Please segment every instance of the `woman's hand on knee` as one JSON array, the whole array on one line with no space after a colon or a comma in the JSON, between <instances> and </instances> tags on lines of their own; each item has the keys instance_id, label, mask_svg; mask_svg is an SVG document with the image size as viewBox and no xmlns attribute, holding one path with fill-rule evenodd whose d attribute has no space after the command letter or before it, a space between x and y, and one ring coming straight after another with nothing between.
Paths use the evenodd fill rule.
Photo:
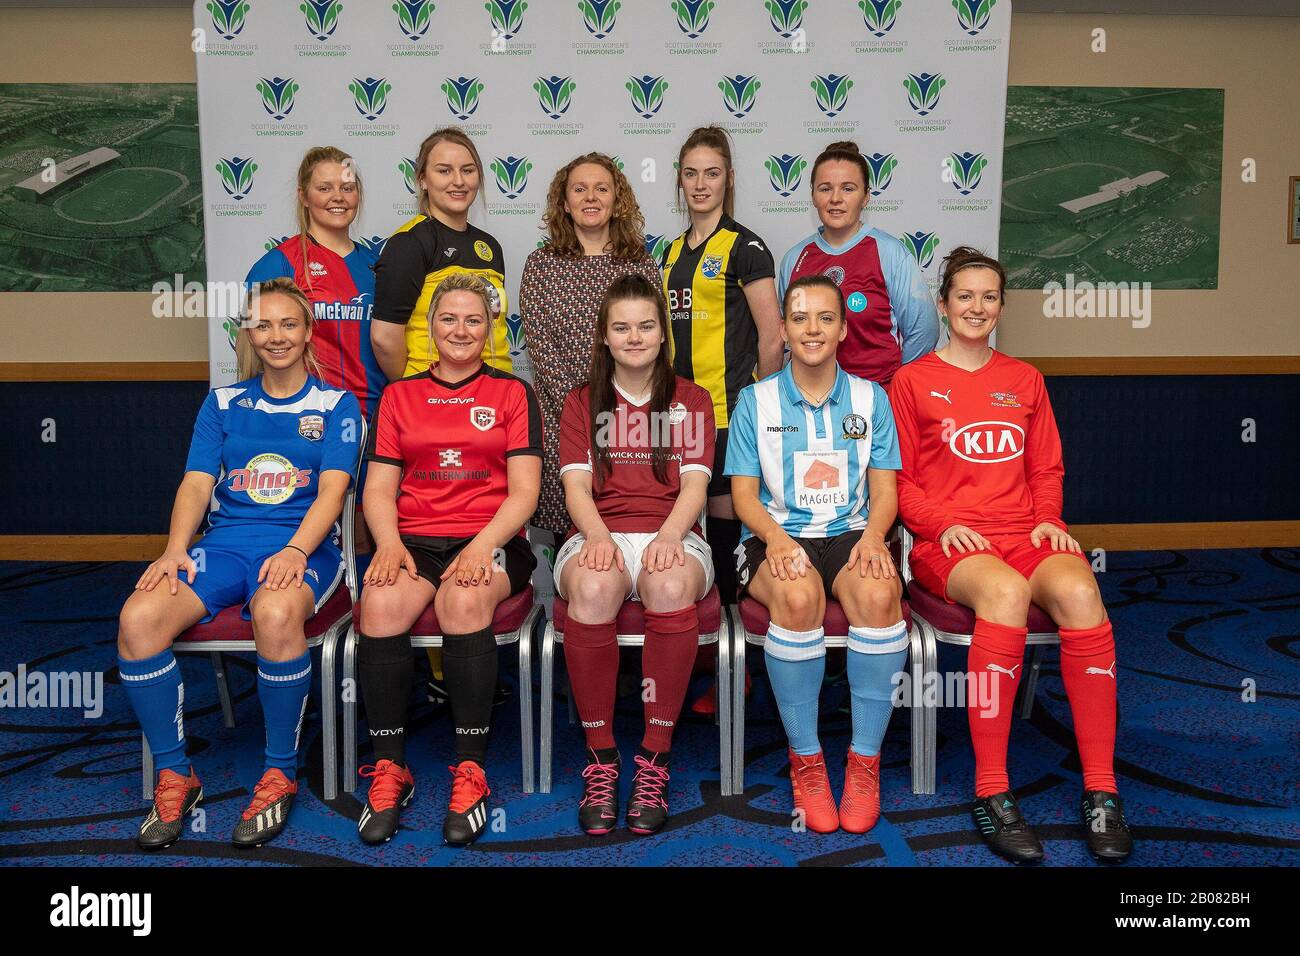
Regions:
<instances>
[{"instance_id":1,"label":"woman's hand on knee","mask_svg":"<svg viewBox=\"0 0 1300 956\"><path fill-rule=\"evenodd\" d=\"M464 587L476 586L481 582L489 585L493 577L495 552L486 543L475 537L460 550L454 563L450 564L441 576L440 580L445 581L453 576L457 586Z\"/></svg>"},{"instance_id":2,"label":"woman's hand on knee","mask_svg":"<svg viewBox=\"0 0 1300 956\"><path fill-rule=\"evenodd\" d=\"M963 554L990 549L990 543L986 538L964 525L953 525L940 536L939 543L945 557L951 557L951 548Z\"/></svg>"},{"instance_id":3,"label":"woman's hand on knee","mask_svg":"<svg viewBox=\"0 0 1300 956\"><path fill-rule=\"evenodd\" d=\"M1043 541L1047 539L1054 551L1067 551L1082 554L1082 549L1078 541L1052 522L1042 522L1035 527L1030 535L1031 542L1035 548L1040 548Z\"/></svg>"},{"instance_id":4,"label":"woman's hand on knee","mask_svg":"<svg viewBox=\"0 0 1300 956\"><path fill-rule=\"evenodd\" d=\"M577 558L579 567L584 567L597 571L607 571L613 564L621 573L626 571L625 563L621 550L615 543L610 534L606 532L585 538Z\"/></svg>"},{"instance_id":5,"label":"woman's hand on knee","mask_svg":"<svg viewBox=\"0 0 1300 956\"><path fill-rule=\"evenodd\" d=\"M862 536L852 549L846 567L851 570L856 566L860 577L870 576L876 579L892 579L897 575L892 557L881 535L868 530Z\"/></svg>"},{"instance_id":6,"label":"woman's hand on knee","mask_svg":"<svg viewBox=\"0 0 1300 956\"><path fill-rule=\"evenodd\" d=\"M135 590L150 592L164 579L168 580L171 595L177 594L180 571L185 570L188 575L188 583L192 585L198 572L196 562L188 552L182 550L178 551L169 551L149 565L135 584Z\"/></svg>"},{"instance_id":7,"label":"woman's hand on knee","mask_svg":"<svg viewBox=\"0 0 1300 956\"><path fill-rule=\"evenodd\" d=\"M264 584L267 590L271 591L287 589L296 582L296 587L302 587L307 566L306 554L295 547L286 546L285 548L265 560L259 569L258 584Z\"/></svg>"},{"instance_id":8,"label":"woman's hand on knee","mask_svg":"<svg viewBox=\"0 0 1300 956\"><path fill-rule=\"evenodd\" d=\"M766 560L773 576L781 580L791 580L806 577L807 571L807 562L804 550L784 531L778 531L766 545Z\"/></svg>"},{"instance_id":9,"label":"woman's hand on knee","mask_svg":"<svg viewBox=\"0 0 1300 956\"><path fill-rule=\"evenodd\" d=\"M394 584L404 569L412 580L419 580L414 559L407 548L400 543L379 547L375 552L364 577L364 584L379 587Z\"/></svg>"},{"instance_id":10,"label":"woman's hand on knee","mask_svg":"<svg viewBox=\"0 0 1300 956\"><path fill-rule=\"evenodd\" d=\"M675 563L680 566L685 567L685 554L681 539L661 531L651 542L645 550L642 563L645 570L649 573L668 570Z\"/></svg>"}]
</instances>

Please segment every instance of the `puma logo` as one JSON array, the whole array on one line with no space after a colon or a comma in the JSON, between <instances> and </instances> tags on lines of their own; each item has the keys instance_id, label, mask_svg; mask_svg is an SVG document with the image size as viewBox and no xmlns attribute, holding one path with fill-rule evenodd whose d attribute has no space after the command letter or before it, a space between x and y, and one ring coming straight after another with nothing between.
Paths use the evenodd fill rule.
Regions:
<instances>
[{"instance_id":1,"label":"puma logo","mask_svg":"<svg viewBox=\"0 0 1300 956\"><path fill-rule=\"evenodd\" d=\"M929 394L933 397L941 398L946 402L951 405L950 393L952 389L950 388L946 393L939 393L936 391L931 390Z\"/></svg>"},{"instance_id":2,"label":"puma logo","mask_svg":"<svg viewBox=\"0 0 1300 956\"><path fill-rule=\"evenodd\" d=\"M1085 669L1085 674L1105 675L1115 679L1115 675L1114 670L1116 662L1113 660L1109 669L1104 669L1097 667L1089 667Z\"/></svg>"},{"instance_id":3,"label":"puma logo","mask_svg":"<svg viewBox=\"0 0 1300 956\"><path fill-rule=\"evenodd\" d=\"M1014 665L1009 669L993 663L987 663L985 669L1004 674L1014 680L1016 677L1015 670L1023 665L1020 664Z\"/></svg>"}]
</instances>

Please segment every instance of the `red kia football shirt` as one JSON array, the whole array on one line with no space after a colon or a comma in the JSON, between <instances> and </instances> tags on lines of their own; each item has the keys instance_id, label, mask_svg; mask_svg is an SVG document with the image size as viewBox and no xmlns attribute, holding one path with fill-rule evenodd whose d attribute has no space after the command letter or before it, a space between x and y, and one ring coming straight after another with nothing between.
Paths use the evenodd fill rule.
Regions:
<instances>
[{"instance_id":1,"label":"red kia football shirt","mask_svg":"<svg viewBox=\"0 0 1300 956\"><path fill-rule=\"evenodd\" d=\"M959 523L983 534L1027 533L1044 520L1065 528L1061 519L1063 468L1059 434L1041 373L1028 364L995 351L989 362L975 373L955 367L932 353L899 368L888 392L895 417L903 466L897 477L899 512L904 522L922 539L937 540L947 528Z\"/></svg>"},{"instance_id":2,"label":"red kia football shirt","mask_svg":"<svg viewBox=\"0 0 1300 956\"><path fill-rule=\"evenodd\" d=\"M608 425L597 432L597 441L608 441L611 468L602 482L593 478L594 499L604 525L612 532L657 533L676 504L680 491L680 474L699 471L711 478L716 432L713 403L708 391L679 375L666 418L656 418L649 413L649 397L641 404L634 403L620 388L615 387L617 405ZM589 388L582 386L570 391L560 417L560 475L575 468L591 472L593 459L589 426ZM656 441L671 441L671 450L665 473L666 482L659 482L654 474L652 450Z\"/></svg>"},{"instance_id":3,"label":"red kia football shirt","mask_svg":"<svg viewBox=\"0 0 1300 956\"><path fill-rule=\"evenodd\" d=\"M495 515L508 494L507 459L516 455L543 456L541 412L531 387L516 376L485 365L474 376L453 385L439 380L428 370L390 384L383 394L370 436L369 459L403 468L397 501L399 532L404 536L439 537L469 537L478 534Z\"/></svg>"}]
</instances>

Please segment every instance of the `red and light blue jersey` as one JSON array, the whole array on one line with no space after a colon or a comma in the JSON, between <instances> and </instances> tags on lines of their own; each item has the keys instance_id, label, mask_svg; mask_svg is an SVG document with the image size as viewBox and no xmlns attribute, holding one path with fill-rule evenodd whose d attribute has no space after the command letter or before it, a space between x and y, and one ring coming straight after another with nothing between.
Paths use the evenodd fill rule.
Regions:
<instances>
[{"instance_id":1,"label":"red and light blue jersey","mask_svg":"<svg viewBox=\"0 0 1300 956\"><path fill-rule=\"evenodd\" d=\"M825 275L835 280L845 298L848 333L837 352L838 363L849 373L886 386L901 366L933 351L938 339L939 323L936 305L918 264L899 240L877 229L864 225L843 247L831 247L820 230L796 244L784 255L778 277L778 295L784 303L785 291L794 280L809 275Z\"/></svg>"},{"instance_id":2,"label":"red and light blue jersey","mask_svg":"<svg viewBox=\"0 0 1300 956\"><path fill-rule=\"evenodd\" d=\"M236 531L253 539L283 537L284 529L297 529L316 497L322 471L337 470L356 477L363 430L358 402L350 392L332 386L310 375L298 393L285 399L267 396L259 377L212 390L199 411L185 470L211 474L216 480L208 521L208 531Z\"/></svg>"},{"instance_id":3,"label":"red and light blue jersey","mask_svg":"<svg viewBox=\"0 0 1300 956\"><path fill-rule=\"evenodd\" d=\"M292 278L313 305L315 325L312 346L325 381L354 393L366 417L372 415L387 381L373 351L370 334L375 288L374 265L378 258L378 250L357 242L347 257L341 257L309 238L305 265L301 237L294 234L259 259L248 272L247 281L251 283L282 277Z\"/></svg>"}]
</instances>

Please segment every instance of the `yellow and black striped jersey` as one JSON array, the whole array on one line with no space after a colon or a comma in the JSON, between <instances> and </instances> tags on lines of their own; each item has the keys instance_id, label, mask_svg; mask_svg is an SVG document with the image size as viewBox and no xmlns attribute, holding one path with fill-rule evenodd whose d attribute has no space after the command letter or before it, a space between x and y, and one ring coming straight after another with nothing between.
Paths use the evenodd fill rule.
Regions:
<instances>
[{"instance_id":1,"label":"yellow and black striped jersey","mask_svg":"<svg viewBox=\"0 0 1300 956\"><path fill-rule=\"evenodd\" d=\"M436 219L420 215L401 226L387 241L375 266L375 301L372 319L405 325L407 352L406 376L421 373L437 361L438 353L430 332L428 313L434 292L443 279L454 273L469 272L487 281L496 290L501 312L492 320L493 333L485 345L482 358L486 363L503 371L512 372L507 330L507 301L504 286L504 256L500 245L494 237L470 223L464 232L454 230Z\"/></svg>"},{"instance_id":2,"label":"yellow and black striped jersey","mask_svg":"<svg viewBox=\"0 0 1300 956\"><path fill-rule=\"evenodd\" d=\"M775 276L773 257L756 234L724 214L714 232L695 250L687 245L688 230L676 239L666 251L661 265L672 333L674 370L708 390L713 401L717 428L725 429L741 388L753 382L758 355L758 331L743 291L746 283Z\"/></svg>"}]
</instances>

